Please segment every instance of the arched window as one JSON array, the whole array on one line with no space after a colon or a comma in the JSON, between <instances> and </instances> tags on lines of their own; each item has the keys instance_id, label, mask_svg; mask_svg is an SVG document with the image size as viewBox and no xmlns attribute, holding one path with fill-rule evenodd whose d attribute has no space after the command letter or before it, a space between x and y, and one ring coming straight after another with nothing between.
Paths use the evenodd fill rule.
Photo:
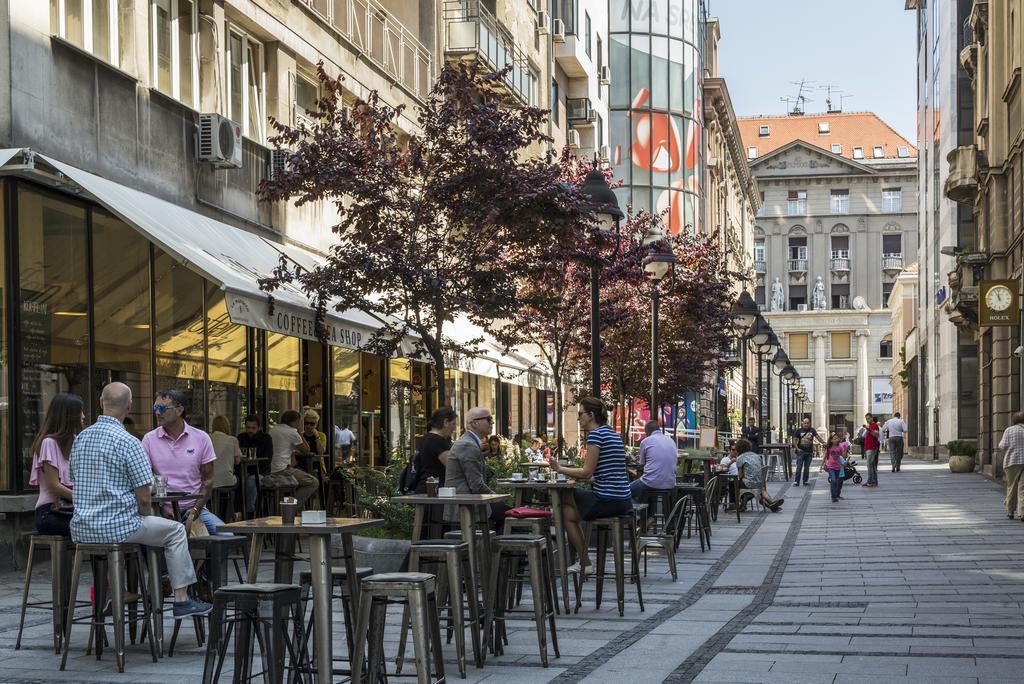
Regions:
<instances>
[{"instance_id":1,"label":"arched window","mask_svg":"<svg viewBox=\"0 0 1024 684\"><path fill-rule=\"evenodd\" d=\"M891 359L893 355L893 344L891 335L887 335L879 342L879 358L884 359Z\"/></svg>"}]
</instances>

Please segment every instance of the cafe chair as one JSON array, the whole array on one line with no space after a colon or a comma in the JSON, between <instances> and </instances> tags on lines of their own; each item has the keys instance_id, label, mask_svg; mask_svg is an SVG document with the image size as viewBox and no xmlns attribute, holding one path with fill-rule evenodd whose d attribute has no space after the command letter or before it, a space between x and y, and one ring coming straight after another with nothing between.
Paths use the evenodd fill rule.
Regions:
<instances>
[{"instance_id":1,"label":"cafe chair","mask_svg":"<svg viewBox=\"0 0 1024 684\"><path fill-rule=\"evenodd\" d=\"M29 548L21 604L21 611L18 632L14 650L20 650L25 617L27 609L50 610L52 615L53 631L53 641L55 652L60 655L64 631L64 622L69 583L71 557L74 552L74 545L68 536L33 534L29 536ZM44 547L49 551L51 573L50 600L29 601L32 576L36 560L36 552Z\"/></svg>"},{"instance_id":2,"label":"cafe chair","mask_svg":"<svg viewBox=\"0 0 1024 684\"><path fill-rule=\"evenodd\" d=\"M146 589L147 585L143 570L142 553L139 546L134 544L77 544L75 550L66 617L60 670L64 671L70 647L71 633L74 623L86 623L90 625L90 644L95 643L97 661L101 658L104 645L106 641L105 622L109 590L110 611L113 624L115 658L118 672L123 673L125 666L125 636L126 612L130 621L139 621L143 623L143 632L149 635L148 641L153 662L158 662L156 639L152 638L153 630L151 601ZM90 561L93 569L94 596L89 616L80 618L76 617L76 608L83 604L77 601L82 561ZM134 603L126 601L126 589L129 565L135 572L135 579L140 590L143 603L143 610L139 616Z\"/></svg>"},{"instance_id":3,"label":"cafe chair","mask_svg":"<svg viewBox=\"0 0 1024 684\"><path fill-rule=\"evenodd\" d=\"M302 606L299 586L289 584L255 583L224 586L215 592L203 673L203 684L213 684L219 681L228 646L236 626L233 682L247 682L260 677L270 684L284 684L287 655L289 667L293 669L309 669L305 652L297 649L297 636L302 634ZM252 673L254 638L259 641L263 671L256 674Z\"/></svg>"},{"instance_id":4,"label":"cafe chair","mask_svg":"<svg viewBox=\"0 0 1024 684\"><path fill-rule=\"evenodd\" d=\"M376 574L365 578L361 582L351 667L351 682L378 682L383 673L379 671L383 660L384 636L387 606L396 603L409 604L418 684L429 684L446 681L435 590L436 583L434 575L416 572ZM364 680L364 670L369 662L369 678Z\"/></svg>"},{"instance_id":5,"label":"cafe chair","mask_svg":"<svg viewBox=\"0 0 1024 684\"><path fill-rule=\"evenodd\" d=\"M650 532L643 532L638 535L637 549L643 556L644 576L647 577L647 550L651 547L657 547L664 551L668 561L671 574L674 582L678 580L676 560L675 554L679 533L693 506L692 498L688 496L683 496L676 502L661 528Z\"/></svg>"},{"instance_id":6,"label":"cafe chair","mask_svg":"<svg viewBox=\"0 0 1024 684\"><path fill-rule=\"evenodd\" d=\"M523 533L546 537L547 541L547 553L548 571L554 587L556 583L555 556L556 550L551 538L551 524L552 512L548 509L524 506L507 510L504 522L503 535ZM519 583L516 589L516 606L521 601L523 584ZM555 590L556 596L556 612L560 612L557 603L557 590Z\"/></svg>"},{"instance_id":7,"label":"cafe chair","mask_svg":"<svg viewBox=\"0 0 1024 684\"><path fill-rule=\"evenodd\" d=\"M480 616L475 587L469 585L469 544L460 540L434 539L413 542L410 548L408 570L413 573L425 571L428 565L438 580L438 602L443 608L446 597L448 601L448 618L447 631L449 640L454 633L460 677L466 678L466 646L465 641L466 613L468 608L468 623L471 627L471 633L474 661L477 667L483 667L483 657L480 633ZM407 635L411 620L410 607L407 603L403 611L402 626L396 662L396 674L401 674L406 647Z\"/></svg>"},{"instance_id":8,"label":"cafe chair","mask_svg":"<svg viewBox=\"0 0 1024 684\"><path fill-rule=\"evenodd\" d=\"M342 567L332 567L332 600L336 600L341 602L346 638L348 642L348 653L352 650L353 617L347 569ZM301 599L304 605L312 599L312 583L311 572L307 570L300 573ZM300 651L305 653L313 636L314 622L314 617L311 611L302 636ZM373 574L373 569L366 567L356 567L356 574L357 582Z\"/></svg>"},{"instance_id":9,"label":"cafe chair","mask_svg":"<svg viewBox=\"0 0 1024 684\"><path fill-rule=\"evenodd\" d=\"M596 608L600 609L605 578L605 566L609 534L611 536L618 610L619 616L624 617L625 595L625 557L627 537L630 547L630 581L635 584L640 610L644 612L639 566L638 541L636 530L636 515L634 510L617 516L597 519L585 523L584 532L584 539L590 539L592 529L597 537L596 572ZM581 592L577 592L575 612L581 607Z\"/></svg>"},{"instance_id":10,"label":"cafe chair","mask_svg":"<svg viewBox=\"0 0 1024 684\"><path fill-rule=\"evenodd\" d=\"M675 488L670 489L654 489L648 490L645 498L645 502L649 508L648 525L644 526L645 531L653 524L653 533L663 528L672 509L675 503Z\"/></svg>"},{"instance_id":11,"label":"cafe chair","mask_svg":"<svg viewBox=\"0 0 1024 684\"><path fill-rule=\"evenodd\" d=\"M234 518L236 502L237 485L226 486L214 487L213 490L210 504L210 510L222 520L230 523Z\"/></svg>"},{"instance_id":12,"label":"cafe chair","mask_svg":"<svg viewBox=\"0 0 1024 684\"><path fill-rule=\"evenodd\" d=\"M549 561L547 535L504 535L497 537L493 553L490 596L494 597L494 617L493 650L496 655L503 655L503 641L507 643L506 619L509 614L531 614L535 623L542 666L548 667L546 620L550 631L552 647L556 659L560 657L556 633L554 584ZM531 586L532 611L514 611L506 607L510 584L523 584L528 582ZM521 570L525 559L525 573Z\"/></svg>"}]
</instances>

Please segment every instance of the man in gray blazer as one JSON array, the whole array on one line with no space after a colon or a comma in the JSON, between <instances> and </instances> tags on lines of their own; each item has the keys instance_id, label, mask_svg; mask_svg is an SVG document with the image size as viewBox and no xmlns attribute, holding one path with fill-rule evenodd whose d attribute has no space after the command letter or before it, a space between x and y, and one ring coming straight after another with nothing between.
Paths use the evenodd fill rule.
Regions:
<instances>
[{"instance_id":1,"label":"man in gray blazer","mask_svg":"<svg viewBox=\"0 0 1024 684\"><path fill-rule=\"evenodd\" d=\"M493 492L486 483L486 467L483 446L484 441L491 433L494 419L489 410L481 407L474 407L466 413L466 431L453 443L448 456L445 473L445 485L455 488L457 494L483 494ZM505 514L507 507L501 503L489 505L489 517L498 532L502 531ZM445 521L458 522L458 511L456 506L449 505L445 507Z\"/></svg>"}]
</instances>

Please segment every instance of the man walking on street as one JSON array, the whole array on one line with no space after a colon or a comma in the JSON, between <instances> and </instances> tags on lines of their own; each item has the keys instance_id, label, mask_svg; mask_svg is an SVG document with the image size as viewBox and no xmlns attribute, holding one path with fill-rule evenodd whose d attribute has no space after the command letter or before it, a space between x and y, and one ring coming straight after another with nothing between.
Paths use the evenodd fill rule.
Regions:
<instances>
[{"instance_id":1,"label":"man walking on street","mask_svg":"<svg viewBox=\"0 0 1024 684\"><path fill-rule=\"evenodd\" d=\"M801 427L793 431L791 438L792 445L796 452L796 468L794 486L800 486L802 472L802 481L805 486L808 484L810 467L813 456L813 448L815 439L824 446L824 442L812 426L809 418L803 418Z\"/></svg>"},{"instance_id":2,"label":"man walking on street","mask_svg":"<svg viewBox=\"0 0 1024 684\"><path fill-rule=\"evenodd\" d=\"M1004 452L1003 468L1005 473L1007 491L1004 505L1009 519L1018 518L1024 522L1024 469L1024 412L1015 412L1012 417L1012 425L1005 430L1000 441L999 446Z\"/></svg>"},{"instance_id":3,"label":"man walking on street","mask_svg":"<svg viewBox=\"0 0 1024 684\"><path fill-rule=\"evenodd\" d=\"M880 439L880 429L871 412L865 415L865 422L862 427L862 447L864 455L867 461L868 473L868 480L863 486L873 488L878 486L878 467Z\"/></svg>"},{"instance_id":4,"label":"man walking on street","mask_svg":"<svg viewBox=\"0 0 1024 684\"><path fill-rule=\"evenodd\" d=\"M904 435L908 429L899 412L895 412L892 418L885 422L882 428L884 434L887 439L891 462L892 472L900 472L902 459L904 450Z\"/></svg>"},{"instance_id":5,"label":"man walking on street","mask_svg":"<svg viewBox=\"0 0 1024 684\"><path fill-rule=\"evenodd\" d=\"M755 418L749 417L747 426L743 428L742 433L743 437L751 444L752 451L756 453L761 453L761 447L763 440L763 431L756 423Z\"/></svg>"},{"instance_id":6,"label":"man walking on street","mask_svg":"<svg viewBox=\"0 0 1024 684\"><path fill-rule=\"evenodd\" d=\"M82 431L75 440L71 451L70 476L74 486L74 513L70 524L73 542L79 543L118 544L139 544L162 549L174 597L173 614L175 620L211 613L212 605L187 596L187 588L197 580L189 550L186 531L181 522L153 515L149 489L153 480L150 462L140 442L123 428L123 420L131 411L132 397L130 387L115 381L105 386L100 399L102 414L93 425Z\"/></svg>"}]
</instances>

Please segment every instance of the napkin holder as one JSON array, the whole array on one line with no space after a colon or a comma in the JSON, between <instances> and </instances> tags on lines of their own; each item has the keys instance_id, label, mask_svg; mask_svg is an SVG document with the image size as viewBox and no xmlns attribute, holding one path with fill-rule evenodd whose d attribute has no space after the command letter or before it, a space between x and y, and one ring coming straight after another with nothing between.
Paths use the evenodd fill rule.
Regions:
<instances>
[{"instance_id":1,"label":"napkin holder","mask_svg":"<svg viewBox=\"0 0 1024 684\"><path fill-rule=\"evenodd\" d=\"M438 498L451 498L455 496L456 492L455 487L438 487Z\"/></svg>"},{"instance_id":2,"label":"napkin holder","mask_svg":"<svg viewBox=\"0 0 1024 684\"><path fill-rule=\"evenodd\" d=\"M305 510L301 512L301 522L304 524L326 524L327 520L327 513L323 510Z\"/></svg>"}]
</instances>

